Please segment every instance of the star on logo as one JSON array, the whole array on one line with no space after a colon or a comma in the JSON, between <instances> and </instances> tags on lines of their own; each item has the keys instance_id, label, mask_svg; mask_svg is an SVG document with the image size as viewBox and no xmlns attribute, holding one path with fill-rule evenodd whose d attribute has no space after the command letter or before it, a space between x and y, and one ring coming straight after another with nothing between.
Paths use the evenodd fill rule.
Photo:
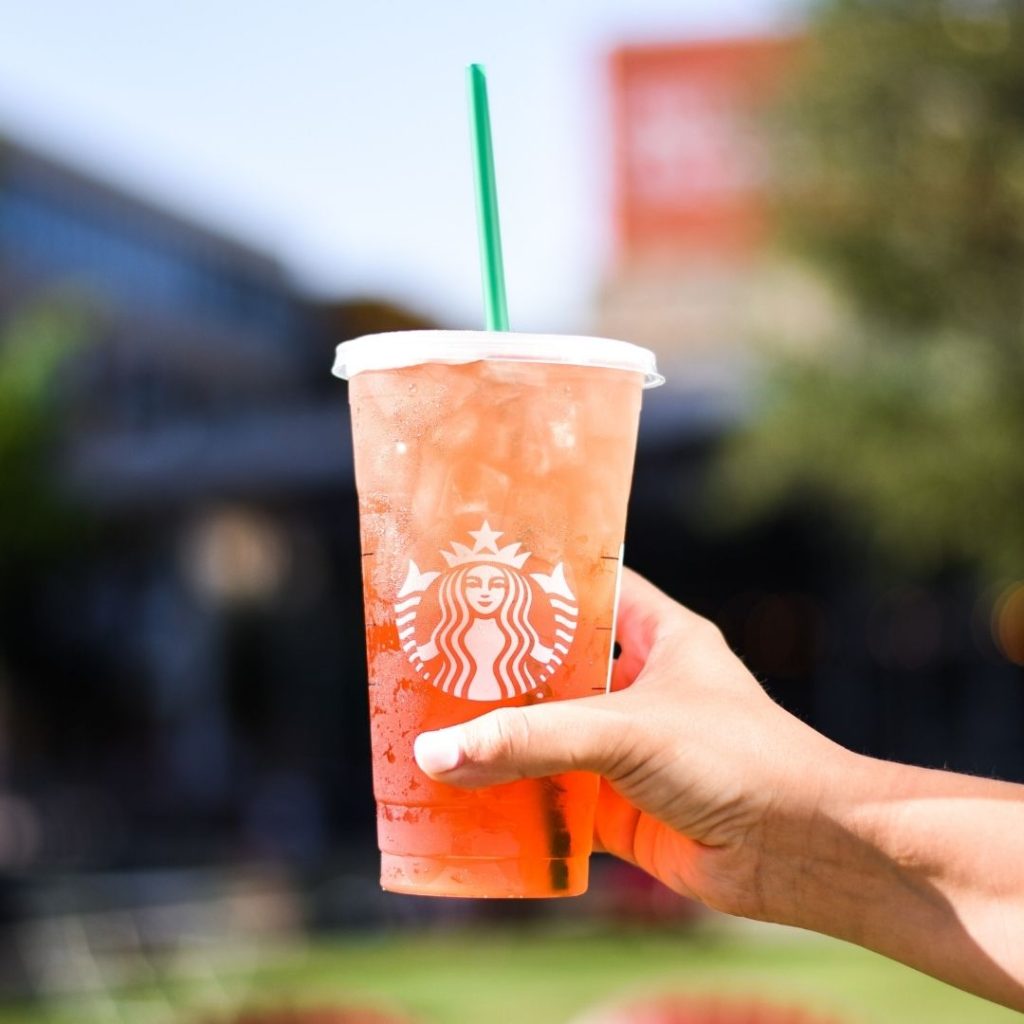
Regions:
<instances>
[{"instance_id":1,"label":"star on logo","mask_svg":"<svg viewBox=\"0 0 1024 1024\"><path fill-rule=\"evenodd\" d=\"M485 550L489 550L496 553L498 549L496 542L499 537L502 536L502 532L493 530L490 526L488 521L485 520L479 530L467 532L476 540L474 551L478 553Z\"/></svg>"},{"instance_id":2,"label":"star on logo","mask_svg":"<svg viewBox=\"0 0 1024 1024\"><path fill-rule=\"evenodd\" d=\"M472 549L459 542L452 542L450 551L442 551L441 554L450 568L473 562L495 562L521 569L530 557L530 551L520 551L521 543L515 542L499 549L496 540L504 534L491 528L488 521L484 521L480 529L468 532L475 541Z\"/></svg>"}]
</instances>

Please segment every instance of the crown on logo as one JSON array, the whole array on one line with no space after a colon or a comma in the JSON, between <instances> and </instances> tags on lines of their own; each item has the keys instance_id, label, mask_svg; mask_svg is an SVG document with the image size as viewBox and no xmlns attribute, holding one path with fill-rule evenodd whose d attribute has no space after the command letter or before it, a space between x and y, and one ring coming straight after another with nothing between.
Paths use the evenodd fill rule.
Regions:
<instances>
[{"instance_id":1,"label":"crown on logo","mask_svg":"<svg viewBox=\"0 0 1024 1024\"><path fill-rule=\"evenodd\" d=\"M529 558L531 553L527 551L517 553L522 543L516 542L499 549L496 542L502 533L491 528L486 520L478 531L467 531L475 540L473 548L457 542L451 544L452 552L442 550L440 553L450 568L469 563L482 562L497 562L521 569Z\"/></svg>"}]
</instances>

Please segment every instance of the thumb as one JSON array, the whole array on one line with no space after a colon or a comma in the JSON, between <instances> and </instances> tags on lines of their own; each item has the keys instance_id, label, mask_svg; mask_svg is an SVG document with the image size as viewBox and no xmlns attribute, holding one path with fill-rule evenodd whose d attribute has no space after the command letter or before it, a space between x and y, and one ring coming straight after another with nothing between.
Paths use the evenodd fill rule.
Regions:
<instances>
[{"instance_id":1,"label":"thumb","mask_svg":"<svg viewBox=\"0 0 1024 1024\"><path fill-rule=\"evenodd\" d=\"M619 710L614 694L529 706L502 708L460 725L419 735L414 742L414 757L423 772L439 781L465 787L476 787L579 770L601 773L622 760L629 737L626 718Z\"/></svg>"}]
</instances>

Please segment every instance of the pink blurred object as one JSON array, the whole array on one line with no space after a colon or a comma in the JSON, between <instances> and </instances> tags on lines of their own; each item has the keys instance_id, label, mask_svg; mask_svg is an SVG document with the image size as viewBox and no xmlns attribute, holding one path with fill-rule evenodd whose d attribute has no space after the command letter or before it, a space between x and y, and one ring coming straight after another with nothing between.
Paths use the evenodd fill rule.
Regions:
<instances>
[{"instance_id":1,"label":"pink blurred object","mask_svg":"<svg viewBox=\"0 0 1024 1024\"><path fill-rule=\"evenodd\" d=\"M825 1016L797 1007L774 1005L757 1000L737 1002L711 997L699 997L680 995L669 995L622 1004L612 1007L590 1011L575 1019L571 1024L841 1024L840 1018Z\"/></svg>"}]
</instances>

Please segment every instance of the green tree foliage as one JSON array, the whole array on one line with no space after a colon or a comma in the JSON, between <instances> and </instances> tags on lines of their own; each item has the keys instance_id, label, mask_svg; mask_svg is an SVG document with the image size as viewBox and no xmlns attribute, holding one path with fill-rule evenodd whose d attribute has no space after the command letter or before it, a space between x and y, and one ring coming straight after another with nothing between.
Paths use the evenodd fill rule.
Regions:
<instances>
[{"instance_id":1,"label":"green tree foliage","mask_svg":"<svg viewBox=\"0 0 1024 1024\"><path fill-rule=\"evenodd\" d=\"M0 564L43 550L67 527L66 507L55 490L53 458L59 427L57 392L58 369L83 335L84 323L81 313L61 303L45 303L14 316L0 330Z\"/></svg>"},{"instance_id":2,"label":"green tree foliage","mask_svg":"<svg viewBox=\"0 0 1024 1024\"><path fill-rule=\"evenodd\" d=\"M783 243L830 279L845 310L816 355L779 360L767 376L763 410L727 450L722 475L735 508L748 515L806 498L831 502L864 535L922 569L967 562L988 574L1020 573L1024 566L1024 5L1018 0L828 0L816 13L797 74L779 112L777 210Z\"/></svg>"}]
</instances>

